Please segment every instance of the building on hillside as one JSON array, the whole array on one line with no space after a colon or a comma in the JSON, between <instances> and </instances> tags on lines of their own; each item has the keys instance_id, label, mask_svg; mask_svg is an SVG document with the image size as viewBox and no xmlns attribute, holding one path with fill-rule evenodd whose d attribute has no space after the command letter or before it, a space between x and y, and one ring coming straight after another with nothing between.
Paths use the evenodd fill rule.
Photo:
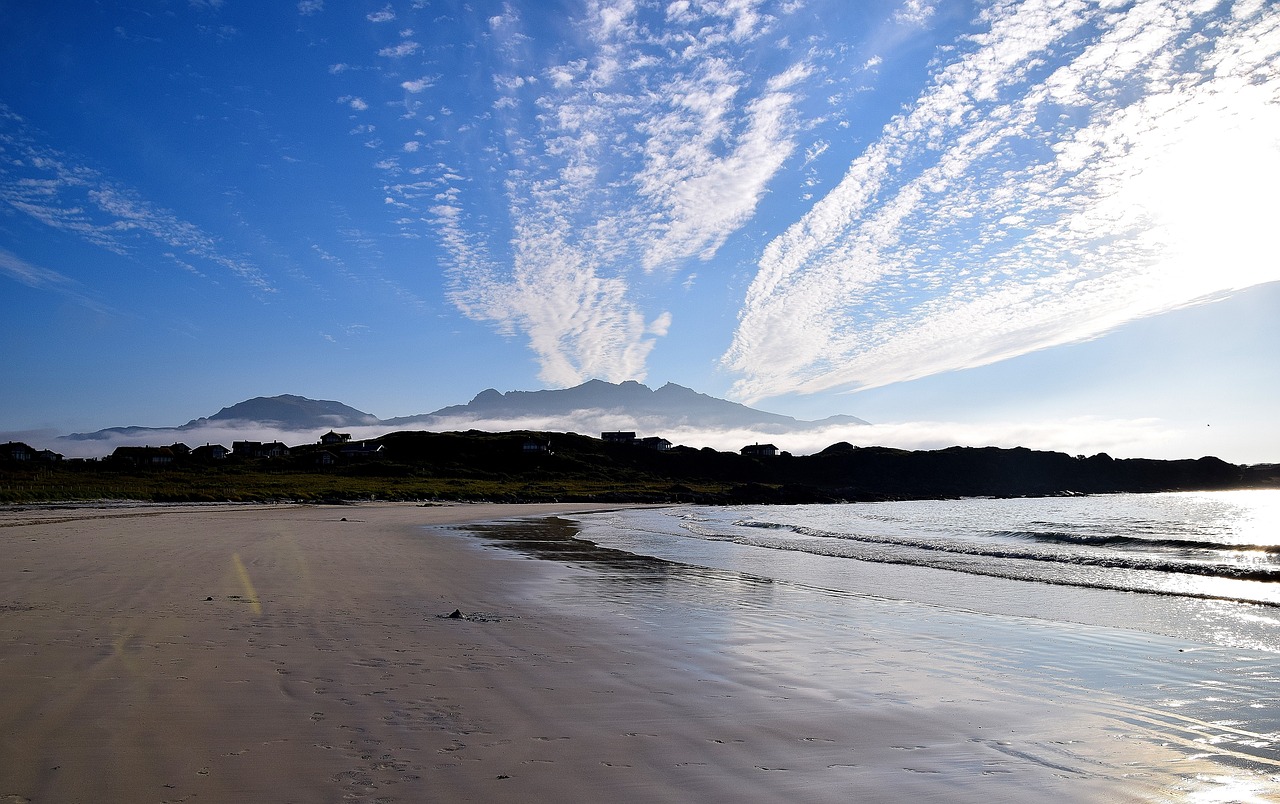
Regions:
<instances>
[{"instance_id":1,"label":"building on hillside","mask_svg":"<svg viewBox=\"0 0 1280 804\"><path fill-rule=\"evenodd\" d=\"M551 452L551 443L549 440L540 438L528 438L523 442L522 451L526 454L542 453L546 454Z\"/></svg>"},{"instance_id":2,"label":"building on hillside","mask_svg":"<svg viewBox=\"0 0 1280 804\"><path fill-rule=\"evenodd\" d=\"M772 444L754 444L743 447L740 451L743 456L772 457L778 455L778 448Z\"/></svg>"},{"instance_id":3,"label":"building on hillside","mask_svg":"<svg viewBox=\"0 0 1280 804\"><path fill-rule=\"evenodd\" d=\"M51 451L53 450L43 449L45 450L40 450L35 453L35 459L40 461L53 462L62 461L64 457L62 454Z\"/></svg>"},{"instance_id":4,"label":"building on hillside","mask_svg":"<svg viewBox=\"0 0 1280 804\"><path fill-rule=\"evenodd\" d=\"M673 443L663 437L652 436L638 439L635 443L643 447L659 451L667 451L673 448Z\"/></svg>"},{"instance_id":5,"label":"building on hillside","mask_svg":"<svg viewBox=\"0 0 1280 804\"><path fill-rule=\"evenodd\" d=\"M345 443L351 440L351 433L338 433L332 430L320 436L320 445L333 445Z\"/></svg>"},{"instance_id":6,"label":"building on hillside","mask_svg":"<svg viewBox=\"0 0 1280 804\"><path fill-rule=\"evenodd\" d=\"M349 459L364 460L383 457L385 452L385 447L380 443L369 441L346 443L339 451L341 457Z\"/></svg>"},{"instance_id":7,"label":"building on hillside","mask_svg":"<svg viewBox=\"0 0 1280 804\"><path fill-rule=\"evenodd\" d=\"M191 457L195 460L205 462L212 462L224 460L229 455L229 450L223 445L208 444L191 449Z\"/></svg>"},{"instance_id":8,"label":"building on hillside","mask_svg":"<svg viewBox=\"0 0 1280 804\"><path fill-rule=\"evenodd\" d=\"M289 447L278 441L266 443L254 441L233 441L232 454L238 458L274 458L287 457L290 453Z\"/></svg>"},{"instance_id":9,"label":"building on hillside","mask_svg":"<svg viewBox=\"0 0 1280 804\"><path fill-rule=\"evenodd\" d=\"M111 461L141 467L161 467L171 465L175 459L172 449L168 447L132 446L122 446L116 448L110 456Z\"/></svg>"},{"instance_id":10,"label":"building on hillside","mask_svg":"<svg viewBox=\"0 0 1280 804\"><path fill-rule=\"evenodd\" d=\"M636 438L636 432L613 431L611 432L602 432L601 437L603 441L611 443L624 443L629 444L634 442Z\"/></svg>"},{"instance_id":11,"label":"building on hillside","mask_svg":"<svg viewBox=\"0 0 1280 804\"><path fill-rule=\"evenodd\" d=\"M34 459L35 455L35 450L25 443L19 442L7 442L0 454L0 459L15 461L30 461Z\"/></svg>"}]
</instances>

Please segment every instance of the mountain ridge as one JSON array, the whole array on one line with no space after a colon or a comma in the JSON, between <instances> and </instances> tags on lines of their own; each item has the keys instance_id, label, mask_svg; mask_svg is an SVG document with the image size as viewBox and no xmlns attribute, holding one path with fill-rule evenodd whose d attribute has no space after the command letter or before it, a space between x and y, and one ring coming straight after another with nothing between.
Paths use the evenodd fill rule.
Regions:
<instances>
[{"instance_id":1,"label":"mountain ridge","mask_svg":"<svg viewBox=\"0 0 1280 804\"><path fill-rule=\"evenodd\" d=\"M602 429L623 429L628 426L654 431L688 428L726 429L739 428L781 434L838 425L868 424L855 416L840 415L809 421L765 411L701 393L669 381L656 390L634 380L615 384L600 380L590 380L572 388L501 392L488 387L465 404L446 406L433 412L385 419L333 400L317 400L290 394L254 397L222 408L216 413L172 427L125 426L107 428L88 433L73 433L60 438L81 441L189 432L213 426L246 423L275 426L281 430L296 431L365 426L401 427L408 425L481 429L486 421L503 422L511 419L534 418L546 424L542 429L573 429L557 426L585 413L616 424Z\"/></svg>"}]
</instances>

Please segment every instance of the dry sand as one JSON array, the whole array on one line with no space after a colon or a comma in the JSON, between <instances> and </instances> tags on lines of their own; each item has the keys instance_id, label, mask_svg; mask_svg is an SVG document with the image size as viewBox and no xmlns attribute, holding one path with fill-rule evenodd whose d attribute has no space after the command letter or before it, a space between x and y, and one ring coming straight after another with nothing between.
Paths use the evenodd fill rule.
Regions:
<instances>
[{"instance_id":1,"label":"dry sand","mask_svg":"<svg viewBox=\"0 0 1280 804\"><path fill-rule=\"evenodd\" d=\"M353 507L245 506L19 510L0 513L0 804L19 802L814 801L1160 801L1181 797L1169 781L1219 773L1181 746L1147 739L1131 708L1120 718L1107 701L1003 674L981 674L981 657L924 654L916 644L873 644L829 652L813 636L793 654L783 625L771 626L770 590L738 589L747 612L729 624L692 606L656 618L629 610L617 572L604 584L590 567L535 560L470 537L421 527L590 508L586 506L372 505ZM703 578L709 600L735 580Z\"/></svg>"}]
</instances>

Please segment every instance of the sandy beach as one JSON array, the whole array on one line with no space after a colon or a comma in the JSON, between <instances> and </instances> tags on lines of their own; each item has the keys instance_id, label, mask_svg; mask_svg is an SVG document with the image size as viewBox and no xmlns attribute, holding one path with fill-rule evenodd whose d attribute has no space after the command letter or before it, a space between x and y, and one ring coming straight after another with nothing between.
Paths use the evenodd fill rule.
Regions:
<instances>
[{"instance_id":1,"label":"sandy beach","mask_svg":"<svg viewBox=\"0 0 1280 804\"><path fill-rule=\"evenodd\" d=\"M591 506L387 505L350 506L208 506L35 508L0 512L0 802L679 801L1271 801L1280 762L1206 748L1201 727L1043 669L1032 644L1115 655L1117 667L1133 661L1104 631L1040 626L1012 634L997 660L962 632L977 619L891 616L859 602L839 611L807 599L813 591L724 572L694 572L658 563L545 560L445 526L589 510ZM536 519L517 528L553 542L561 523ZM1149 654L1179 650L1160 641L1142 646Z\"/></svg>"}]
</instances>

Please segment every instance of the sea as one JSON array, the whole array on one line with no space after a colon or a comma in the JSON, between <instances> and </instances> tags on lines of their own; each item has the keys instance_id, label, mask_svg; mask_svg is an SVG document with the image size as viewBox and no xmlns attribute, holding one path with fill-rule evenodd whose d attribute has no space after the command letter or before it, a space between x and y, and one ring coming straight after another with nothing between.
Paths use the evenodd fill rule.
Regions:
<instances>
[{"instance_id":1,"label":"sea","mask_svg":"<svg viewBox=\"0 0 1280 804\"><path fill-rule=\"evenodd\" d=\"M945 756L935 751L936 801L988 801L986 784L963 789L952 784L986 761L986 746L1052 769L1066 779L1105 779L1125 801L1280 802L1280 489L1004 499L968 499L811 505L681 506L623 509L465 529L502 546L568 566L554 585L533 584L531 597L570 616L598 615L686 646L698 673L716 676L697 662L736 662L738 677L778 683L778 694L801 688L841 702L861 694L888 696L892 712L910 704L927 713L931 696L973 702L1009 693L1066 707L991 744L979 730ZM1070 736L1069 725L1093 723ZM917 800L897 793L883 800ZM886 792L901 781L885 777Z\"/></svg>"},{"instance_id":2,"label":"sea","mask_svg":"<svg viewBox=\"0 0 1280 804\"><path fill-rule=\"evenodd\" d=\"M694 506L623 510L576 516L581 539L606 547L696 567L733 571L840 592L998 614L1130 629L1217 645L1280 652L1280 489L999 499L983 498L812 505Z\"/></svg>"}]
</instances>

